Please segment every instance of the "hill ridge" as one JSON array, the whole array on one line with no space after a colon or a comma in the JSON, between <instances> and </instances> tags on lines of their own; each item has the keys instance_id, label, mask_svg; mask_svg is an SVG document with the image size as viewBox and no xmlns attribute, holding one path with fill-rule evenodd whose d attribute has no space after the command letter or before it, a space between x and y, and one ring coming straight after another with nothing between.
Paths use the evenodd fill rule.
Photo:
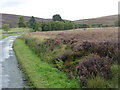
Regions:
<instances>
[{"instance_id":1,"label":"hill ridge","mask_svg":"<svg viewBox=\"0 0 120 90\"><path fill-rule=\"evenodd\" d=\"M96 18L92 18L86 19L77 20L73 21L75 24L90 24L88 25L93 24L98 24L109 25L113 25L118 19L118 15L112 15L108 16L104 16ZM29 21L29 20L31 16L18 15L14 14L0 13L0 26L1 28L3 24L10 24L11 27L17 27L18 25L17 26L18 21L18 17L21 16L25 17L24 18L25 23L26 22ZM43 18L35 17L36 21L39 22L46 21L44 22L52 21L52 19L47 19Z\"/></svg>"}]
</instances>

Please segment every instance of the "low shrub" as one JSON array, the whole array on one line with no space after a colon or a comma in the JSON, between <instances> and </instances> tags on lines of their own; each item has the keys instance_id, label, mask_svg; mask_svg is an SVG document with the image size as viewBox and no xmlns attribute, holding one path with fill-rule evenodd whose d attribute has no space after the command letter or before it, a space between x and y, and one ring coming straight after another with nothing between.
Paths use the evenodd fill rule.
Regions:
<instances>
[{"instance_id":1,"label":"low shrub","mask_svg":"<svg viewBox=\"0 0 120 90\"><path fill-rule=\"evenodd\" d=\"M101 56L105 56L103 57L107 56L112 59L114 60L112 61L118 61L118 45L119 43L118 42L104 41L102 42L100 42L96 43L93 49L94 51L95 52Z\"/></svg>"},{"instance_id":2,"label":"low shrub","mask_svg":"<svg viewBox=\"0 0 120 90\"><path fill-rule=\"evenodd\" d=\"M79 68L78 73L80 77L80 80L82 84L82 85L86 85L86 83L87 79L88 79L95 76L99 75L100 76L108 79L111 78L111 69L109 68L111 68L110 64L111 66L110 59L106 57L107 58L101 57L99 56L94 54L90 54L90 55L85 57L80 63L78 68L78 70Z\"/></svg>"},{"instance_id":3,"label":"low shrub","mask_svg":"<svg viewBox=\"0 0 120 90\"><path fill-rule=\"evenodd\" d=\"M111 41L85 41L81 42L77 42L76 44L73 45L75 46L72 46L72 50L80 52L82 51L85 52L96 53L101 56L103 57L107 57L106 56L112 59L114 63L117 62L118 62L118 55L119 51L118 47L120 43Z\"/></svg>"}]
</instances>

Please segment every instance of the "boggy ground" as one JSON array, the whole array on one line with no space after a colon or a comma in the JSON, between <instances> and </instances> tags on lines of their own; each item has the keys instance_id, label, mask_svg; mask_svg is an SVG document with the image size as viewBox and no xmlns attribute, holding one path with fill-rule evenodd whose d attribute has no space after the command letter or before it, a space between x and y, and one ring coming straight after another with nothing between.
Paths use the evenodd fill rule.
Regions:
<instances>
[{"instance_id":1,"label":"boggy ground","mask_svg":"<svg viewBox=\"0 0 120 90\"><path fill-rule=\"evenodd\" d=\"M69 79L73 79L73 78L79 81L81 86L83 87L92 88L118 88L118 75L119 71L118 58L118 44L119 46L118 39L118 28L97 28L93 29L86 29L63 31L35 32L27 34L20 38L20 39L24 40L24 41L39 58L43 61L49 63L54 67L58 68L61 71L66 73L69 78Z\"/></svg>"}]
</instances>

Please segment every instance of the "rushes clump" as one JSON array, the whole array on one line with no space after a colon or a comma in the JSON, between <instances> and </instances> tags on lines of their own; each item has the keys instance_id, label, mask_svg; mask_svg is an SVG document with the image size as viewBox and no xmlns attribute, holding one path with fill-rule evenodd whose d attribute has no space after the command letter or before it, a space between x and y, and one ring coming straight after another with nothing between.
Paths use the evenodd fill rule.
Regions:
<instances>
[{"instance_id":1,"label":"rushes clump","mask_svg":"<svg viewBox=\"0 0 120 90\"><path fill-rule=\"evenodd\" d=\"M87 81L87 88L109 88L108 85L108 83L104 78L97 76L93 78L92 78Z\"/></svg>"}]
</instances>

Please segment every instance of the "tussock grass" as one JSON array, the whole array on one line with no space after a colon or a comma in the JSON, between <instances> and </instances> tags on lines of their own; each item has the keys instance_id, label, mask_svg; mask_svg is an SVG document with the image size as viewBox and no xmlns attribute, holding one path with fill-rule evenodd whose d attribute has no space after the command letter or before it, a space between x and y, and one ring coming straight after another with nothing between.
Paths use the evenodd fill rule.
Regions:
<instances>
[{"instance_id":1,"label":"tussock grass","mask_svg":"<svg viewBox=\"0 0 120 90\"><path fill-rule=\"evenodd\" d=\"M45 62L44 62L39 58L30 50L28 46L25 45L24 41L23 41L19 39L17 39L14 43L14 48L16 55L18 59L18 60L23 68L24 72L27 74L29 81L30 82L32 83L34 87L39 88L80 88L80 87L77 81L75 80L69 80L66 75L66 74L62 72L57 69L52 67L52 66Z\"/></svg>"},{"instance_id":2,"label":"tussock grass","mask_svg":"<svg viewBox=\"0 0 120 90\"><path fill-rule=\"evenodd\" d=\"M88 88L107 88L107 86L108 88L107 81L102 78L98 76L94 78L88 80L87 87Z\"/></svg>"}]
</instances>

